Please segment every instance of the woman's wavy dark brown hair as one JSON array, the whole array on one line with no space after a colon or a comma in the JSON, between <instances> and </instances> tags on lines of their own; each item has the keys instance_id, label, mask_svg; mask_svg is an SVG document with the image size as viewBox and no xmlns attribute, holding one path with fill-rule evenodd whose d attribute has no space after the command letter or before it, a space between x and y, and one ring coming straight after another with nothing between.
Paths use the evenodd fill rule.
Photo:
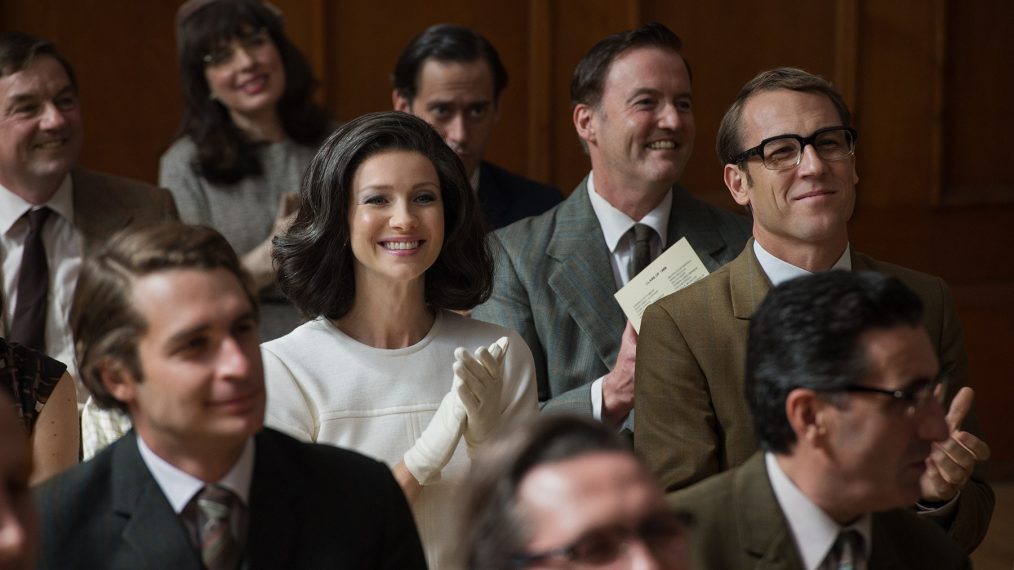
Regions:
<instances>
[{"instance_id":1,"label":"woman's wavy dark brown hair","mask_svg":"<svg viewBox=\"0 0 1014 570\"><path fill-rule=\"evenodd\" d=\"M285 90L276 108L287 136L301 145L317 146L332 127L326 112L312 101L312 94L318 83L305 57L284 35L280 15L258 0L218 0L200 8L181 22L178 31L178 52L185 110L176 138L189 136L198 149L193 169L208 181L217 184L233 184L247 177L262 174L262 167L255 151L258 143L252 141L233 123L225 106L211 97L205 74L204 56L222 43L249 34L262 28L266 29L279 53L286 75Z\"/></svg>"},{"instance_id":2,"label":"woman's wavy dark brown hair","mask_svg":"<svg viewBox=\"0 0 1014 570\"><path fill-rule=\"evenodd\" d=\"M353 193L352 182L356 170L369 157L380 152L396 150L418 152L430 160L438 173L444 210L444 243L438 258L425 274L425 300L432 307L465 311L485 301L492 291L493 261L485 241L486 228L478 215L476 198L459 159L430 125L418 118L401 112L383 112L364 115L342 126L325 141L307 168L300 188L300 210L287 234L275 238L273 257L281 290L307 318L322 316L336 320L350 311L356 294L350 233L349 212Z\"/></svg>"}]
</instances>

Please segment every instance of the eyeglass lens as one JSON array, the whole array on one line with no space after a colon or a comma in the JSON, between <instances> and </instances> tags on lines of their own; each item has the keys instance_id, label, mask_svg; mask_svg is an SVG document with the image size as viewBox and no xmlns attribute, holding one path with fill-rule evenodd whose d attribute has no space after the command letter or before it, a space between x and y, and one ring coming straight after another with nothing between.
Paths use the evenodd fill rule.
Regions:
<instances>
[{"instance_id":1,"label":"eyeglass lens","mask_svg":"<svg viewBox=\"0 0 1014 570\"><path fill-rule=\"evenodd\" d=\"M617 559L635 537L639 537L658 560L669 560L681 555L682 551L678 546L678 540L684 533L684 525L677 517L666 513L659 513L644 520L636 530L621 526L614 526L593 530L574 545L572 551L572 561L592 565L608 563Z\"/></svg>"},{"instance_id":2,"label":"eyeglass lens","mask_svg":"<svg viewBox=\"0 0 1014 570\"><path fill-rule=\"evenodd\" d=\"M793 135L775 138L766 142L761 149L763 163L768 169L779 170L791 168L799 164L803 150L806 144L811 144L819 157L828 161L839 161L851 156L854 150L854 142L850 132L845 128L821 131L812 137L804 138Z\"/></svg>"},{"instance_id":3,"label":"eyeglass lens","mask_svg":"<svg viewBox=\"0 0 1014 570\"><path fill-rule=\"evenodd\" d=\"M204 56L205 63L214 67L227 65L231 63L235 56L237 49L241 49L248 54L255 52L267 45L270 41L270 37L266 29L262 28L260 30L244 36L237 37L233 41L223 44Z\"/></svg>"}]
</instances>

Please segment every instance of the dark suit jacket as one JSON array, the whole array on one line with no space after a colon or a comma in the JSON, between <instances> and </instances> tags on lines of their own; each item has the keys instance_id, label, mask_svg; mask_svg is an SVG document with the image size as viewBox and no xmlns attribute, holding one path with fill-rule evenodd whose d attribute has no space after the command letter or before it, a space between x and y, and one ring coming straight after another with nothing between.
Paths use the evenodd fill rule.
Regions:
<instances>
[{"instance_id":1,"label":"dark suit jacket","mask_svg":"<svg viewBox=\"0 0 1014 570\"><path fill-rule=\"evenodd\" d=\"M517 330L529 345L535 361L540 402L547 408L591 414L590 383L608 372L615 364L626 319L613 295L617 289L602 231L589 199L586 178L568 199L543 215L523 220L497 231L490 240L496 264L496 275L491 299L473 310L473 317ZM685 236L706 267L712 271L734 258L749 237L749 223L745 218L703 202L681 187L674 186L666 245L671 245Z\"/></svg>"},{"instance_id":2,"label":"dark suit jacket","mask_svg":"<svg viewBox=\"0 0 1014 570\"><path fill-rule=\"evenodd\" d=\"M693 554L696 568L732 570L753 568L773 570L802 570L802 561L791 530L772 489L762 453L757 453L743 465L670 496L669 503L676 508L688 511L694 516L695 524L692 532ZM962 569L971 567L968 556L935 525L904 509L872 514L872 544L868 567L873 570L900 569Z\"/></svg>"},{"instance_id":3,"label":"dark suit jacket","mask_svg":"<svg viewBox=\"0 0 1014 570\"><path fill-rule=\"evenodd\" d=\"M490 229L498 229L523 218L541 214L562 201L563 197L557 189L512 173L488 162L482 161L480 168L478 195L481 210Z\"/></svg>"},{"instance_id":4,"label":"dark suit jacket","mask_svg":"<svg viewBox=\"0 0 1014 570\"><path fill-rule=\"evenodd\" d=\"M635 449L644 458L667 491L675 491L746 461L758 448L744 392L743 380L750 318L772 286L755 257L752 239L742 253L731 263L702 280L651 305L644 313L639 337L635 378ZM856 271L876 271L896 277L917 293L924 305L924 324L940 361L941 372L948 378L947 403L968 380L967 358L962 334L947 287L941 279L873 259L852 250L852 268ZM989 485L974 477L960 496L957 517L951 527L957 540L970 552L985 535L995 499ZM973 411L966 420L965 428L977 433L978 427Z\"/></svg>"},{"instance_id":5,"label":"dark suit jacket","mask_svg":"<svg viewBox=\"0 0 1014 570\"><path fill-rule=\"evenodd\" d=\"M426 568L421 545L405 498L387 467L360 454L334 447L303 443L266 428L255 437L255 462L250 494L249 521L244 567L251 569L310 568ZM148 568L201 569L199 554L190 542L184 524L176 514L140 456L133 431L89 461L49 481L36 490L36 500L41 516L42 539L39 568L66 569L70 568L139 569Z\"/></svg>"}]
</instances>

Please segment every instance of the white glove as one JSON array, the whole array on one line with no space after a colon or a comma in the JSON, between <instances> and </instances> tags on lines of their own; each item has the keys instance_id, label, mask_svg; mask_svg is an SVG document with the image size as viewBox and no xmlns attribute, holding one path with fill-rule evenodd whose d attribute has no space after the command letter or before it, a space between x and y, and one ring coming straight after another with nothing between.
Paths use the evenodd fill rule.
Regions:
<instances>
[{"instance_id":1,"label":"white glove","mask_svg":"<svg viewBox=\"0 0 1014 570\"><path fill-rule=\"evenodd\" d=\"M456 381L460 380L457 392L467 416L464 433L470 456L479 445L485 442L498 426L501 418L502 370L509 338L503 336L488 348L482 347L476 350L474 356L461 347L455 350L456 361L453 365Z\"/></svg>"},{"instance_id":2,"label":"white glove","mask_svg":"<svg viewBox=\"0 0 1014 570\"><path fill-rule=\"evenodd\" d=\"M427 485L440 480L441 470L449 461L461 437L465 419L465 411L457 395L456 389L453 385L451 390L446 394L431 421L412 447L403 456L405 467L421 485ZM455 385L460 383L455 379Z\"/></svg>"}]
</instances>

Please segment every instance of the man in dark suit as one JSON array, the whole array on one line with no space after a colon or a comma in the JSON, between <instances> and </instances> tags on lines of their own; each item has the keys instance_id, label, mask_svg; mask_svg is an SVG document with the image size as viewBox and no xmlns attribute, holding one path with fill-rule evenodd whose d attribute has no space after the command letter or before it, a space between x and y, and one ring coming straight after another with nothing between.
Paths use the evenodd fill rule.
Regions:
<instances>
[{"instance_id":1,"label":"man in dark suit","mask_svg":"<svg viewBox=\"0 0 1014 570\"><path fill-rule=\"evenodd\" d=\"M757 449L746 404L742 398L747 330L754 312L772 286L797 276L830 269L873 270L897 277L920 296L924 308L923 321L947 382L944 402L953 407L958 390L969 382L963 337L947 288L941 279L872 259L849 248L847 224L853 210L857 177L854 159L856 134L851 125L851 114L841 97L827 81L798 69L782 68L762 73L746 85L723 119L718 136L719 155L725 164L724 179L736 202L752 210L754 239L732 263L704 279L651 305L643 316L637 370L635 445L667 491L674 491L745 462ZM994 504L992 489L972 473L980 460L970 449L989 449L978 437L974 414L965 408L964 430L957 422L949 439L933 448L933 466L925 480L920 505L971 552L985 534Z\"/></svg>"},{"instance_id":2,"label":"man in dark suit","mask_svg":"<svg viewBox=\"0 0 1014 570\"><path fill-rule=\"evenodd\" d=\"M562 197L557 189L514 174L483 160L495 124L499 118L501 94L508 81L508 75L495 49L484 36L466 27L449 24L438 24L429 28L410 42L400 55L392 75L394 108L420 117L432 125L460 158L479 198L480 206L487 224L494 229L508 225L520 219L542 213L561 201Z\"/></svg>"},{"instance_id":3,"label":"man in dark suit","mask_svg":"<svg viewBox=\"0 0 1014 570\"><path fill-rule=\"evenodd\" d=\"M590 157L592 170L566 201L544 214L499 230L490 241L496 257L496 276L491 300L475 309L472 316L517 330L530 346L536 363L540 400L546 409L563 409L597 417L614 426L624 422L633 406L634 366L637 336L612 295L651 259L684 236L707 268L713 271L739 254L748 236L748 222L741 217L702 202L677 184L690 155L695 135L690 73L681 53L681 40L662 24L652 24L607 37L592 48L577 65L571 85L574 125Z\"/></svg>"},{"instance_id":4,"label":"man in dark suit","mask_svg":"<svg viewBox=\"0 0 1014 570\"><path fill-rule=\"evenodd\" d=\"M343 449L302 443L264 427L265 389L257 332L257 299L235 253L221 235L208 228L169 222L121 233L85 262L75 296L72 323L83 379L99 405L122 408L130 415L135 429L87 462L45 483L36 493L43 529L40 568L391 568L426 568L410 509L386 466Z\"/></svg>"},{"instance_id":5,"label":"man in dark suit","mask_svg":"<svg viewBox=\"0 0 1014 570\"><path fill-rule=\"evenodd\" d=\"M930 455L933 446L947 440L955 414L944 415L938 363L930 339L922 325L922 301L899 280L876 272L829 271L790 280L772 289L751 319L746 359L746 397L753 420L753 430L763 449L740 466L670 496L670 503L694 515L694 556L700 568L971 568L966 553L938 527L905 508L922 496L921 482L935 463ZM965 387L957 398L967 400L971 390Z\"/></svg>"},{"instance_id":6,"label":"man in dark suit","mask_svg":"<svg viewBox=\"0 0 1014 570\"><path fill-rule=\"evenodd\" d=\"M0 292L0 334L12 341L32 346L67 364L72 375L77 376L68 321L71 300L82 255L94 250L115 232L131 223L145 224L164 219L176 219L176 209L168 191L128 180L76 168L81 148L82 133L77 84L73 69L48 41L15 32L0 33L0 249L2 285ZM82 404L88 396L82 390L77 396Z\"/></svg>"}]
</instances>

